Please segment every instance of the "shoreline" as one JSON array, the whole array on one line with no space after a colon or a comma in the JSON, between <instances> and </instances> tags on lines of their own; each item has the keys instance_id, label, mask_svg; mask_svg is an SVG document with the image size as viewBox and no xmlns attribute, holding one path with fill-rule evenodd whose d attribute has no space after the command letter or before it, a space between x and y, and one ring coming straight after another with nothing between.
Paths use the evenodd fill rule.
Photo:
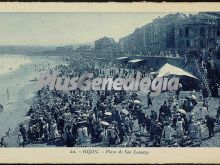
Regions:
<instances>
[{"instance_id":1,"label":"shoreline","mask_svg":"<svg viewBox=\"0 0 220 165\"><path fill-rule=\"evenodd\" d=\"M32 62L30 57L29 56L17 55L0 55L0 76L1 76L8 73L15 71L21 67L25 65L30 64Z\"/></svg>"},{"instance_id":2,"label":"shoreline","mask_svg":"<svg viewBox=\"0 0 220 165\"><path fill-rule=\"evenodd\" d=\"M17 142L16 128L20 125L19 124L24 122L27 120L26 113L27 113L35 95L36 90L35 87L35 81L30 81L32 80L36 77L39 77L40 71L35 71L35 66L39 67L40 68L44 66L46 66L46 64L51 63L50 67L51 67L57 63L56 59L54 58L50 58L44 59L37 57L31 57L32 61L31 63L25 64L21 66L17 69L7 73L0 75L0 86L1 84L0 92L1 96L0 99L0 104L2 104L4 108L2 112L0 112L0 136L2 137L8 130L10 128L9 147L14 147L18 145L14 144ZM8 89L9 91L9 100L7 99L6 94L6 90Z\"/></svg>"}]
</instances>

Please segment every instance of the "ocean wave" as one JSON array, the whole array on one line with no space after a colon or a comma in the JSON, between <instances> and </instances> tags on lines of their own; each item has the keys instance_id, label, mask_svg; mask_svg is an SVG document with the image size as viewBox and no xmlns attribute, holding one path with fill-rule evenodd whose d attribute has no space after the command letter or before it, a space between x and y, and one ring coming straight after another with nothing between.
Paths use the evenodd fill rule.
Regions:
<instances>
[{"instance_id":1,"label":"ocean wave","mask_svg":"<svg viewBox=\"0 0 220 165\"><path fill-rule=\"evenodd\" d=\"M13 71L17 69L23 65L30 63L31 63L31 61L30 57L21 55L0 55L0 75Z\"/></svg>"}]
</instances>

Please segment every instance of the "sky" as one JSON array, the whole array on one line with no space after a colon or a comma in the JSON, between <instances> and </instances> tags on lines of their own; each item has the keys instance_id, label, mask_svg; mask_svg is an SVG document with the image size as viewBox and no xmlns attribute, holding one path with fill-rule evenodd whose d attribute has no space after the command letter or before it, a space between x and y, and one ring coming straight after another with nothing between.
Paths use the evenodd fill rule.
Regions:
<instances>
[{"instance_id":1,"label":"sky","mask_svg":"<svg viewBox=\"0 0 220 165\"><path fill-rule=\"evenodd\" d=\"M104 36L114 38L117 42L119 38L126 36L137 28L142 26L150 22L159 16L161 17L166 15L170 13L0 13L0 45L37 45L44 46L67 45L76 44L91 43L100 38Z\"/></svg>"}]
</instances>

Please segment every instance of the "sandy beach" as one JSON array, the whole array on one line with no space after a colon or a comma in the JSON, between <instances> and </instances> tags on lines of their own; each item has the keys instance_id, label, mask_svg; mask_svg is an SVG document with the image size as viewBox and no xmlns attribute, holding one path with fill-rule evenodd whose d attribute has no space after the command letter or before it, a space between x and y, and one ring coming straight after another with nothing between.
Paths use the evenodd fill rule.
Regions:
<instances>
[{"instance_id":1,"label":"sandy beach","mask_svg":"<svg viewBox=\"0 0 220 165\"><path fill-rule=\"evenodd\" d=\"M13 60L13 57L7 58L8 63L7 67L12 67L8 65L11 64L14 69L10 70L4 70L0 76L0 104L2 104L4 108L3 112L0 112L0 136L3 136L8 130L10 128L10 138L14 138L15 134L15 129L19 124L19 123L23 122L27 119L26 114L30 106L32 101L32 97L33 97L36 90L35 86L37 81L32 81L35 77L38 78L40 74L39 69L44 69L47 70L47 67L52 67L63 61L56 60L58 57L53 58L43 57L45 58L39 57L31 57L23 56L27 58L24 61L20 60ZM16 139L12 140L9 140L9 146L16 146ZM1 58L0 56L0 61L7 59L5 58ZM38 69L35 70L35 65ZM8 88L8 94L6 93Z\"/></svg>"}]
</instances>

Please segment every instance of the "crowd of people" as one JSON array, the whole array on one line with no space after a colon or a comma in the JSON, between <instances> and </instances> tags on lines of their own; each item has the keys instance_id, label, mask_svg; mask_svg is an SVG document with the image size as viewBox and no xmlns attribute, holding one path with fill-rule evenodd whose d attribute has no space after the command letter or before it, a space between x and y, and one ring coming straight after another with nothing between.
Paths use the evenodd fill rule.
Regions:
<instances>
[{"instance_id":1,"label":"crowd of people","mask_svg":"<svg viewBox=\"0 0 220 165\"><path fill-rule=\"evenodd\" d=\"M183 97L181 95L181 86L176 92L172 91L165 93L163 98L164 102L160 107L155 108L158 97L152 97L150 91L146 94L141 91L133 92L108 90L104 91L83 91L79 90L69 91L50 91L46 85L43 89L38 91L33 104L27 114L30 118L29 125L21 124L18 136L18 142L19 146L23 146L33 143L47 143L55 145L61 145L69 147L78 146L124 146L128 147L143 146L181 146L200 145L205 136L205 132L209 132L208 138L214 136L214 128L220 116L220 110L218 110L216 118L209 116L209 99L202 93L198 97L198 92L193 91ZM93 58L88 59L82 56L75 58L67 57L68 65L59 65L53 69L63 75L71 77L79 76L85 73L94 73L94 75L99 77L106 76L116 78L120 76L128 77L132 76L135 77L138 69L129 69L126 65ZM203 102L202 106L197 102ZM150 70L143 68L141 70ZM144 75L149 74L147 71Z\"/></svg>"}]
</instances>

